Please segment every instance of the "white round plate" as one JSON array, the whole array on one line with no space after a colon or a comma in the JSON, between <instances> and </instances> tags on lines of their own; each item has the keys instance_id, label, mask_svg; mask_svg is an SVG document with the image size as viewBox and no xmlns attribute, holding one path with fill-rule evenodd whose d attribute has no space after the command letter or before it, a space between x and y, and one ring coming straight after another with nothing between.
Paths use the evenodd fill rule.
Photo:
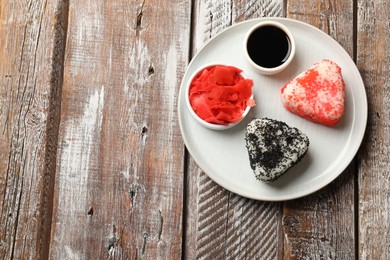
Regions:
<instances>
[{"instance_id":1,"label":"white round plate","mask_svg":"<svg viewBox=\"0 0 390 260\"><path fill-rule=\"evenodd\" d=\"M243 22L230 27L222 32L206 43L189 64L181 84L178 102L178 112L180 128L184 142L190 154L201 169L215 182L232 192L248 198L269 201L277 201L293 199L307 195L320 189L335 179L349 164L358 150L364 135L367 119L367 100L364 85L358 70L349 55L337 42L324 32L308 24L294 20L283 18L260 18ZM248 77L254 80L253 92L257 104L240 124L231 129L223 131L216 131L205 128L193 119L185 104L184 87L194 71L205 64L218 62L233 65L243 70ZM280 99L280 91L284 84L292 79L297 75L322 59L329 59L335 61L341 68L346 87L346 94L345 113L340 122L334 127L329 127L311 122L285 110ZM257 180L250 166L244 138L246 126L253 117L259 118L266 117L286 122L290 126L296 127L309 136L310 142L309 150L303 159L275 182L268 184ZM247 62L244 55L243 42L246 33L254 24L265 20L273 20L281 22L290 29L295 38L296 44L296 52L294 60L287 69L280 73L272 76L266 76L256 73Z\"/></svg>"}]
</instances>

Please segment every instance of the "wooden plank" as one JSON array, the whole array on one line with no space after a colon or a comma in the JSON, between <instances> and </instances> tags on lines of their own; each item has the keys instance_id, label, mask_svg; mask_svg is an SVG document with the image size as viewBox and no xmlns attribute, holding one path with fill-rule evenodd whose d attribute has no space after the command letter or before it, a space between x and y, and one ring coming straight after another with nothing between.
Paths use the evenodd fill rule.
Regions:
<instances>
[{"instance_id":1,"label":"wooden plank","mask_svg":"<svg viewBox=\"0 0 390 260\"><path fill-rule=\"evenodd\" d=\"M112 258L135 259L179 259L182 253L183 169L184 148L178 126L177 111L177 95L181 78L188 60L190 24L190 1L92 1L76 0L70 2L68 32L65 59L56 183L53 211L53 224L50 253L51 259L103 259Z\"/></svg>"},{"instance_id":2,"label":"wooden plank","mask_svg":"<svg viewBox=\"0 0 390 260\"><path fill-rule=\"evenodd\" d=\"M64 52L64 42L66 31L66 5L57 0L49 1L0 1L0 152L0 253L0 259L41 259L47 257L51 218L52 195L55 169L55 160L57 145L57 132L59 121L59 105L58 100L62 83L62 60Z\"/></svg>"},{"instance_id":3,"label":"wooden plank","mask_svg":"<svg viewBox=\"0 0 390 260\"><path fill-rule=\"evenodd\" d=\"M359 258L364 259L390 259L390 237L389 233L390 227L389 221L390 217L390 182L389 178L390 170L390 97L390 62L390 26L389 22L390 12L390 2L385 0L377 1L358 0L357 5L357 64L363 78L368 96L369 112L365 139L359 157L359 215Z\"/></svg>"},{"instance_id":4,"label":"wooden plank","mask_svg":"<svg viewBox=\"0 0 390 260\"><path fill-rule=\"evenodd\" d=\"M211 192L209 201L211 205L216 205L215 208L220 207L226 213L226 204L222 203L228 195L228 192L216 184L201 171L189 155L186 165L186 184L187 190L185 206L185 242L184 259L196 259L204 255L202 249L198 250L198 233L199 219L202 213L198 211L202 206L202 204L207 205L207 197L203 197L203 200L200 200L200 192L206 193L206 187L210 187ZM199 48L206 42L223 29L230 25L231 3L225 0L223 1L193 1L192 28L192 56L194 56ZM216 216L213 221L222 227L222 233L224 230L225 216L220 217ZM215 238L216 229L215 228L213 233L210 229L210 232ZM218 246L216 250L222 251L221 246ZM215 250L212 250L211 254L215 256ZM217 234L221 234L221 229L219 229ZM219 256L224 254L220 251ZM221 241L219 245L223 245ZM200 182L202 179L202 185Z\"/></svg>"},{"instance_id":5,"label":"wooden plank","mask_svg":"<svg viewBox=\"0 0 390 260\"><path fill-rule=\"evenodd\" d=\"M301 199L289 201L284 204L283 221L283 227L285 235L285 249L284 258L289 259L355 259L355 253L355 211L354 206L355 180L354 175L356 168L353 161L348 168L333 182L328 186L320 191ZM304 21L321 29L338 41L353 58L353 43L354 39L353 32L353 1L305 1L288 0L287 5L287 16L299 20Z\"/></svg>"},{"instance_id":6,"label":"wooden plank","mask_svg":"<svg viewBox=\"0 0 390 260\"><path fill-rule=\"evenodd\" d=\"M186 235L185 259L254 259L258 258L273 259L282 256L283 248L283 241L280 222L281 218L281 203L268 203L247 199L232 193L224 189L211 180L207 175L198 168L193 160L189 157L187 171L187 178ZM269 0L257 1L218 1L204 0L195 2L194 7L193 24L194 31L193 40L193 54L207 41L215 35L232 24L247 19L265 16L281 16L283 12L283 1L273 1Z\"/></svg>"}]
</instances>

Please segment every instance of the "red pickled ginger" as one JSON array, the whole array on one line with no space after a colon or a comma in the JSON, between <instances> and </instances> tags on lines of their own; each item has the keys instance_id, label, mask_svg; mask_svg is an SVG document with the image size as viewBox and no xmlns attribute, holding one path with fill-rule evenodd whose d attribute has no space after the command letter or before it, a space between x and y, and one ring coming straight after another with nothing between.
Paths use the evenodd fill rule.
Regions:
<instances>
[{"instance_id":1,"label":"red pickled ginger","mask_svg":"<svg viewBox=\"0 0 390 260\"><path fill-rule=\"evenodd\" d=\"M251 79L245 79L240 73L243 71L233 66L212 66L204 69L195 76L191 83L189 91L189 97L190 103L195 113L203 120L210 123L225 125L236 122L241 119L243 113L247 106L255 106L255 101L251 98L253 82Z\"/></svg>"}]
</instances>

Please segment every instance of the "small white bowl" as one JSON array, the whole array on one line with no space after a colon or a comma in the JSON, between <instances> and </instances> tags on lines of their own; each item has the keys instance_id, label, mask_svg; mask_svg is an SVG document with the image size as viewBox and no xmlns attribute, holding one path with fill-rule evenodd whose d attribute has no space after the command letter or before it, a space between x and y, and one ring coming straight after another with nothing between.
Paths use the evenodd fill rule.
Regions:
<instances>
[{"instance_id":1,"label":"small white bowl","mask_svg":"<svg viewBox=\"0 0 390 260\"><path fill-rule=\"evenodd\" d=\"M244 49L245 55L250 64L260 73L264 75L272 75L280 72L284 70L291 62L295 56L296 46L294 38L292 34L288 28L282 24L278 22L274 21L264 21L257 24L250 28L246 35L244 39ZM275 67L264 67L259 65L253 61L248 52L247 44L250 37L256 30L262 27L266 27L267 26L276 27L284 32L289 39L290 44L289 45L289 55L287 59L280 65ZM266 53L268 50L262 50Z\"/></svg>"},{"instance_id":2,"label":"small white bowl","mask_svg":"<svg viewBox=\"0 0 390 260\"><path fill-rule=\"evenodd\" d=\"M213 67L216 66L232 66L220 63L214 63L212 64L208 64L199 68L199 69L194 72L188 81L186 86L185 93L185 98L186 104L190 112L190 113L198 123L207 128L214 130L224 130L229 129L239 124L245 117L249 112L251 108L250 106L247 106L245 110L243 111L242 116L238 121L225 125L210 123L205 121L196 114L191 105L189 98L189 92L191 84L194 78L202 71L207 68ZM243 72L239 73L245 78L247 78L244 74ZM251 98L253 98L253 89L252 92Z\"/></svg>"}]
</instances>

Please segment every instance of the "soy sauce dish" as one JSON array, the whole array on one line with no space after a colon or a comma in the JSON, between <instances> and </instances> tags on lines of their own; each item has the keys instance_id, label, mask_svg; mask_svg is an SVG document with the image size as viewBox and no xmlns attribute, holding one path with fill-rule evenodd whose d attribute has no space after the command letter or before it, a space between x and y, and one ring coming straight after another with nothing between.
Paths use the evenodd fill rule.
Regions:
<instances>
[{"instance_id":1,"label":"soy sauce dish","mask_svg":"<svg viewBox=\"0 0 390 260\"><path fill-rule=\"evenodd\" d=\"M293 35L286 26L278 22L272 21L265 21L257 24L248 31L244 40L244 45L245 55L250 64L260 73L266 75L272 75L283 71L292 61L295 55L295 41Z\"/></svg>"},{"instance_id":2,"label":"soy sauce dish","mask_svg":"<svg viewBox=\"0 0 390 260\"><path fill-rule=\"evenodd\" d=\"M229 129L239 124L249 112L250 108L255 105L252 92L253 80L246 77L241 69L233 66L220 63L216 63L203 66L195 71L188 82L186 88L186 104L193 118L204 127L214 130L224 130Z\"/></svg>"}]
</instances>

